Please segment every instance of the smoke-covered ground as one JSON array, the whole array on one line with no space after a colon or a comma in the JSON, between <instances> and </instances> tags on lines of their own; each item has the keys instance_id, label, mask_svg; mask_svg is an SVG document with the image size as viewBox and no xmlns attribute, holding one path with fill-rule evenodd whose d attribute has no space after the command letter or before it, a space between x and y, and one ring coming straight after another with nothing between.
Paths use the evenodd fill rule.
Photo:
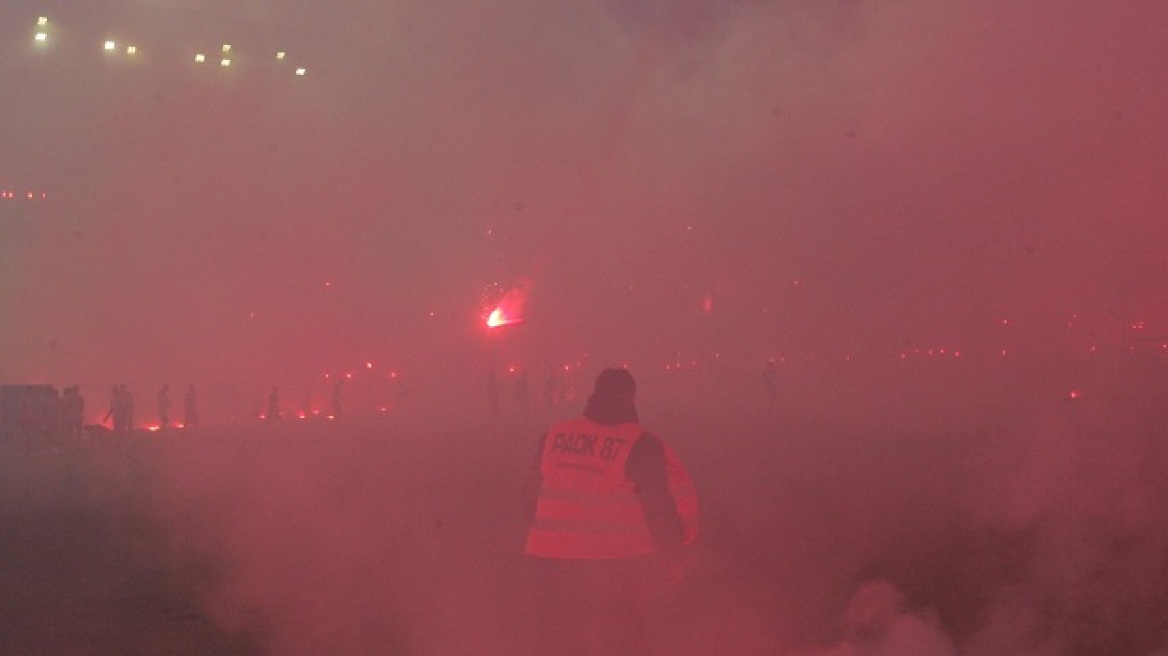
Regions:
<instances>
[{"instance_id":1,"label":"smoke-covered ground","mask_svg":"<svg viewBox=\"0 0 1168 656\"><path fill-rule=\"evenodd\" d=\"M782 372L779 398L772 403L749 375L697 379L668 390L645 381L641 393L642 421L674 444L697 480L705 523L686 582L661 600L656 627L663 654L950 655L1156 654L1166 647L1168 528L1163 360L1053 366L929 362L897 368L854 364ZM484 423L481 398L422 399L377 423L290 421L184 433L141 433L125 440L98 434L85 446L54 449L7 445L0 466L2 652L27 654L152 653L191 654L524 654L531 607L524 583L517 491L541 425L577 407L533 409L527 418L510 406L494 424Z\"/></svg>"}]
</instances>

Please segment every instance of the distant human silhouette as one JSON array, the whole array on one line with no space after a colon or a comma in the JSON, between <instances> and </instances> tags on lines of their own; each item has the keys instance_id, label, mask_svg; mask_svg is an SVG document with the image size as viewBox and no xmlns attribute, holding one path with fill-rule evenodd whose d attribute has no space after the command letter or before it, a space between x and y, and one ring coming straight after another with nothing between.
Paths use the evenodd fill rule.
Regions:
<instances>
[{"instance_id":1,"label":"distant human silhouette","mask_svg":"<svg viewBox=\"0 0 1168 656\"><path fill-rule=\"evenodd\" d=\"M773 400L777 398L778 374L776 363L772 360L768 360L761 376L761 380L763 387L768 399Z\"/></svg>"},{"instance_id":2,"label":"distant human silhouette","mask_svg":"<svg viewBox=\"0 0 1168 656\"><path fill-rule=\"evenodd\" d=\"M117 433L121 432L121 421L122 417L121 408L121 397L119 387L113 386L110 393L109 408L102 420L103 424L113 419L113 432Z\"/></svg>"},{"instance_id":3,"label":"distant human silhouette","mask_svg":"<svg viewBox=\"0 0 1168 656\"><path fill-rule=\"evenodd\" d=\"M123 430L125 434L131 434L134 428L135 414L135 402L132 393L126 385L122 384L120 388L121 400L124 419L123 424Z\"/></svg>"},{"instance_id":4,"label":"distant human silhouette","mask_svg":"<svg viewBox=\"0 0 1168 656\"><path fill-rule=\"evenodd\" d=\"M269 421L274 421L282 418L280 407L279 390L277 386L273 386L269 394L267 403L266 418Z\"/></svg>"},{"instance_id":5,"label":"distant human silhouette","mask_svg":"<svg viewBox=\"0 0 1168 656\"><path fill-rule=\"evenodd\" d=\"M186 428L192 428L198 425L199 421L197 405L196 387L191 383L184 394L184 415L183 426Z\"/></svg>"},{"instance_id":6,"label":"distant human silhouette","mask_svg":"<svg viewBox=\"0 0 1168 656\"><path fill-rule=\"evenodd\" d=\"M157 409L159 425L159 429L165 429L169 426L170 420L170 411L171 403L169 395L169 385L164 384L157 396Z\"/></svg>"},{"instance_id":7,"label":"distant human silhouette","mask_svg":"<svg viewBox=\"0 0 1168 656\"><path fill-rule=\"evenodd\" d=\"M556 403L558 384L558 370L554 369L549 373L545 379L543 390L543 396L545 408L550 409L554 407Z\"/></svg>"},{"instance_id":8,"label":"distant human silhouette","mask_svg":"<svg viewBox=\"0 0 1168 656\"><path fill-rule=\"evenodd\" d=\"M344 377L338 377L333 387L332 394L331 416L334 418L340 418L342 413L342 402L344 381Z\"/></svg>"},{"instance_id":9,"label":"distant human silhouette","mask_svg":"<svg viewBox=\"0 0 1168 656\"><path fill-rule=\"evenodd\" d=\"M80 393L80 386L72 386L65 389L62 402L62 410L63 426L66 436L73 439L81 438L83 433L85 404L84 399Z\"/></svg>"},{"instance_id":10,"label":"distant human silhouette","mask_svg":"<svg viewBox=\"0 0 1168 656\"><path fill-rule=\"evenodd\" d=\"M112 418L113 422L113 432L117 434L128 434L132 432L134 419L134 402L132 394L124 383L111 388L110 408L102 421L104 423Z\"/></svg>"},{"instance_id":11,"label":"distant human silhouette","mask_svg":"<svg viewBox=\"0 0 1168 656\"><path fill-rule=\"evenodd\" d=\"M519 413L524 417L528 416L530 405L530 390L528 373L524 371L517 375L514 390L514 400Z\"/></svg>"}]
</instances>

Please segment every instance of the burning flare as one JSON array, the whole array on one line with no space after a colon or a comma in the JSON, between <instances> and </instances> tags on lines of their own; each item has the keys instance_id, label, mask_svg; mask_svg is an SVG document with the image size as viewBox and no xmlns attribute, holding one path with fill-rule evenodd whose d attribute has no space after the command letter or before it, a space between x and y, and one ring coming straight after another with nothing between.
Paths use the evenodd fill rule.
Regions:
<instances>
[{"instance_id":1,"label":"burning flare","mask_svg":"<svg viewBox=\"0 0 1168 656\"><path fill-rule=\"evenodd\" d=\"M530 283L525 281L511 288L486 319L487 326L492 328L524 323L523 311L527 300Z\"/></svg>"}]
</instances>

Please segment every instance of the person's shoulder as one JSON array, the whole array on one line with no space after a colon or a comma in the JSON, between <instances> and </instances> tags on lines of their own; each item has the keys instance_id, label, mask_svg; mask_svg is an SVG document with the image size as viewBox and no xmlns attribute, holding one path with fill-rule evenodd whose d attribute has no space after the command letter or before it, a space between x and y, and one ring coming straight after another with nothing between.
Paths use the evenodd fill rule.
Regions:
<instances>
[{"instance_id":1,"label":"person's shoulder","mask_svg":"<svg viewBox=\"0 0 1168 656\"><path fill-rule=\"evenodd\" d=\"M655 455L664 453L664 442L655 434L647 430L643 430L636 441L633 445L633 451L641 456L654 457Z\"/></svg>"},{"instance_id":2,"label":"person's shoulder","mask_svg":"<svg viewBox=\"0 0 1168 656\"><path fill-rule=\"evenodd\" d=\"M639 441L656 445L663 445L664 441L660 436L660 435L648 429L641 427L641 432L639 436Z\"/></svg>"}]
</instances>

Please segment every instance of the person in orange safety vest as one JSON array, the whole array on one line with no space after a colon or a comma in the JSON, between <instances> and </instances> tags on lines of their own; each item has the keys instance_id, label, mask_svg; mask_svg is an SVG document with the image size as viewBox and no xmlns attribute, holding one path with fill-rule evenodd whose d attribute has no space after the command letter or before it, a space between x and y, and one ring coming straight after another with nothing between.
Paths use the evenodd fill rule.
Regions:
<instances>
[{"instance_id":1,"label":"person in orange safety vest","mask_svg":"<svg viewBox=\"0 0 1168 656\"><path fill-rule=\"evenodd\" d=\"M651 593L659 581L678 584L683 576L683 547L697 539L698 509L694 485L675 453L663 440L641 428L635 404L636 382L627 369L607 369L599 375L582 417L553 425L542 437L525 486L529 525L524 550L530 558L536 581L540 653L647 654L647 617Z\"/></svg>"}]
</instances>

